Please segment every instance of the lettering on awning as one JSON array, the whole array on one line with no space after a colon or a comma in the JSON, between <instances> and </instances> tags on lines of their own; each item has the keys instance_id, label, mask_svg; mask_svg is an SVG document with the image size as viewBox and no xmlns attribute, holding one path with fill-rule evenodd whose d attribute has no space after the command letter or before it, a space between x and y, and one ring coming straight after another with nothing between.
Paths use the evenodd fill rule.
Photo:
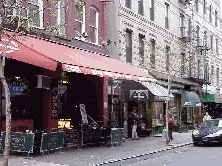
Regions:
<instances>
[{"instance_id":1,"label":"lettering on awning","mask_svg":"<svg viewBox=\"0 0 222 166\"><path fill-rule=\"evenodd\" d=\"M65 65L65 69L68 71L73 72L81 73L81 69L77 66Z\"/></svg>"},{"instance_id":2,"label":"lettering on awning","mask_svg":"<svg viewBox=\"0 0 222 166\"><path fill-rule=\"evenodd\" d=\"M130 98L132 99L143 100L147 100L148 98L148 90L130 90Z\"/></svg>"}]
</instances>

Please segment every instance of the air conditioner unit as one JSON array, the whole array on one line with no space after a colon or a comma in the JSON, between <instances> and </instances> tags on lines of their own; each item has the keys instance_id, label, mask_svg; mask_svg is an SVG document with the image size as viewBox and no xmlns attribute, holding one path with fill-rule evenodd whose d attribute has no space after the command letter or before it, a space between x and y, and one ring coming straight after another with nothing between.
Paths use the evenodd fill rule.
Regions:
<instances>
[{"instance_id":1,"label":"air conditioner unit","mask_svg":"<svg viewBox=\"0 0 222 166\"><path fill-rule=\"evenodd\" d=\"M45 76L41 75L37 75L37 87L35 88L49 89L50 89L51 79L50 77Z\"/></svg>"}]
</instances>

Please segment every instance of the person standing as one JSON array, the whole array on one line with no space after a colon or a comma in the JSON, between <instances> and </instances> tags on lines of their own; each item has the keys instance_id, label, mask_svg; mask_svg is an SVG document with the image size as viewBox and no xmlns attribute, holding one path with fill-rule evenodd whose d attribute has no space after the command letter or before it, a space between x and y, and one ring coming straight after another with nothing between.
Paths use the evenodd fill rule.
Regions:
<instances>
[{"instance_id":1,"label":"person standing","mask_svg":"<svg viewBox=\"0 0 222 166\"><path fill-rule=\"evenodd\" d=\"M177 127L176 126L175 122L174 121L171 114L169 114L168 123L168 131L169 137L169 141L172 141L173 139L172 132L173 128Z\"/></svg>"},{"instance_id":2,"label":"person standing","mask_svg":"<svg viewBox=\"0 0 222 166\"><path fill-rule=\"evenodd\" d=\"M208 112L206 112L206 114L203 119L203 123L205 120L209 120L212 119Z\"/></svg>"},{"instance_id":3,"label":"person standing","mask_svg":"<svg viewBox=\"0 0 222 166\"><path fill-rule=\"evenodd\" d=\"M137 130L137 126L139 117L137 113L137 108L135 107L133 107L133 111L130 113L131 122L130 120L132 132L132 139L136 139L134 138L138 139Z\"/></svg>"}]
</instances>

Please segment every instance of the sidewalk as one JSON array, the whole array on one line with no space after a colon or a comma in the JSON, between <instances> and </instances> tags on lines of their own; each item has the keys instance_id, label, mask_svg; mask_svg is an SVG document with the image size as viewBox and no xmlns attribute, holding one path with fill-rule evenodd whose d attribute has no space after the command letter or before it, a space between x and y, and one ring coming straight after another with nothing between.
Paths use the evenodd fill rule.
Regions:
<instances>
[{"instance_id":1,"label":"sidewalk","mask_svg":"<svg viewBox=\"0 0 222 166\"><path fill-rule=\"evenodd\" d=\"M165 138L159 137L154 137L154 136L142 138L138 140L133 140L127 139L124 143L123 141L121 146L115 146L114 148L105 146L101 147L85 147L81 149L73 148L66 148L61 151L65 153L60 154L58 151L54 152L50 152L50 154L45 153L45 157L38 156L31 159L24 159L17 155L10 155L9 166L22 166L37 165L46 166L44 165L53 166L59 166L63 165L76 166L90 166L102 163L114 159L118 159L132 156L148 152L154 151L168 147L174 146L178 146L178 145L192 142L191 136L191 132L185 133L181 133L173 132L173 136L174 140L170 142L170 146L166 146ZM2 165L3 156L0 156L0 165Z\"/></svg>"}]
</instances>

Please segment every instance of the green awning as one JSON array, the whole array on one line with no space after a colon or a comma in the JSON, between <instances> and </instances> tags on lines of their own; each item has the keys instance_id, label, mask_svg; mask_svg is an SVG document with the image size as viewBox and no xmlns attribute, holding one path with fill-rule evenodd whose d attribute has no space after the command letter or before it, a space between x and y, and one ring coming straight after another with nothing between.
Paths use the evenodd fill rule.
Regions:
<instances>
[{"instance_id":1,"label":"green awning","mask_svg":"<svg viewBox=\"0 0 222 166\"><path fill-rule=\"evenodd\" d=\"M202 94L202 98L203 102L209 102L222 103L222 96L221 96L214 94Z\"/></svg>"},{"instance_id":2,"label":"green awning","mask_svg":"<svg viewBox=\"0 0 222 166\"><path fill-rule=\"evenodd\" d=\"M182 107L199 107L201 106L200 99L196 93L187 91L183 91L182 94Z\"/></svg>"}]
</instances>

